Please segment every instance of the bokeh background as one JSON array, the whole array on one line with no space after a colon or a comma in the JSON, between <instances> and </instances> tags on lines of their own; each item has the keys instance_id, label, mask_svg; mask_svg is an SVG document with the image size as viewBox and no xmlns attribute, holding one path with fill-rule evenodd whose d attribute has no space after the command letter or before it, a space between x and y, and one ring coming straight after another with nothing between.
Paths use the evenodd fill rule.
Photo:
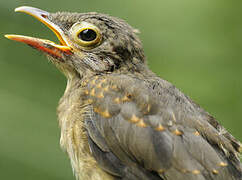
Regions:
<instances>
[{"instance_id":1,"label":"bokeh background","mask_svg":"<svg viewBox=\"0 0 242 180\"><path fill-rule=\"evenodd\" d=\"M67 180L74 179L69 161L65 153L59 149L59 131L56 116L56 107L59 99L64 92L66 81L63 75L38 52L25 45L5 39L2 34L14 33L39 37L57 41L55 35L42 24L28 15L20 13L14 13L14 8L19 6L26 5L37 7L49 11L75 11L82 12L95 11L105 13L123 18L141 31L140 37L143 42L145 50L151 69L165 79L169 80L213 115L238 139L242 140L242 133L241 129L242 123L242 39L242 1L214 0L120 0L45 0L37 1L17 0L0 1L0 131L0 179L10 180L14 179L23 180Z\"/></svg>"}]
</instances>

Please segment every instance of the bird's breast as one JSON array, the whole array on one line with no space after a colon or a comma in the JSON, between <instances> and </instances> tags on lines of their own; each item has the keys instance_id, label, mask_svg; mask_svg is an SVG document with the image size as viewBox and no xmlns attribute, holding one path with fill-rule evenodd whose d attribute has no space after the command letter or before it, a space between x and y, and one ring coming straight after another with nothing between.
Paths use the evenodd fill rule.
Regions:
<instances>
[{"instance_id":1,"label":"bird's breast","mask_svg":"<svg viewBox=\"0 0 242 180\"><path fill-rule=\"evenodd\" d=\"M86 179L95 180L107 179L108 180L113 178L107 174L99 168L97 162L91 154L84 125L84 121L85 117L89 112L89 106L81 101L80 97L82 93L82 89L78 82L68 82L67 85L66 90L63 96L60 100L57 110L58 117L59 123L61 130L61 134L60 143L62 148L66 151L69 156L73 170L78 180Z\"/></svg>"}]
</instances>

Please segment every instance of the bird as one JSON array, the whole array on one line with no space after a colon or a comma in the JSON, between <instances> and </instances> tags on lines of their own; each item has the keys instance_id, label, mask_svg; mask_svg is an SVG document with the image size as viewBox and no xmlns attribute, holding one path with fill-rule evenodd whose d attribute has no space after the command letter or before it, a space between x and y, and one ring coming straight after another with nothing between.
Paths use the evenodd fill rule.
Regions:
<instances>
[{"instance_id":1,"label":"bird","mask_svg":"<svg viewBox=\"0 0 242 180\"><path fill-rule=\"evenodd\" d=\"M37 8L26 6L22 6L15 9L16 12L22 12L33 16L53 31L59 40L59 43L44 39L12 34L4 35L9 39L24 43L43 53L65 76L67 80L66 88L57 108L58 120L60 128L60 144L69 156L72 167L77 180L218 180L242 180L242 168L240 160L242 149L241 143L232 136L216 119L172 84L156 75L148 67L142 44L138 36L139 31L131 26L123 20L109 15L93 12L83 13L61 12L51 13Z\"/></svg>"}]
</instances>

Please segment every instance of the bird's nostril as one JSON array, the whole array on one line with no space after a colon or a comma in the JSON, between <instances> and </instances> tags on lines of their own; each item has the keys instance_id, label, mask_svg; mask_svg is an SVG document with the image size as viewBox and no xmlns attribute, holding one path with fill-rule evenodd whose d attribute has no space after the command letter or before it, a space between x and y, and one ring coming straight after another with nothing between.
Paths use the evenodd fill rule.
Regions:
<instances>
[{"instance_id":1,"label":"bird's nostril","mask_svg":"<svg viewBox=\"0 0 242 180\"><path fill-rule=\"evenodd\" d=\"M47 18L47 15L43 14L40 15L42 16L40 17Z\"/></svg>"}]
</instances>

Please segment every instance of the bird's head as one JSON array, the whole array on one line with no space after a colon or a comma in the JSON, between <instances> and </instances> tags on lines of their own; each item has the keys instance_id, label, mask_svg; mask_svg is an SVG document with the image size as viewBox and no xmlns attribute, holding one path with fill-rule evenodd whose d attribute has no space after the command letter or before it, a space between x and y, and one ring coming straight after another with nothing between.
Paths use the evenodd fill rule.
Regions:
<instances>
[{"instance_id":1,"label":"bird's head","mask_svg":"<svg viewBox=\"0 0 242 180\"><path fill-rule=\"evenodd\" d=\"M140 71L145 65L145 58L141 42L136 35L137 30L134 29L124 21L120 19L106 15L97 13L71 13L63 12L51 13L32 7L23 6L15 9L15 11L26 13L34 17L46 25L55 33L61 44L57 44L49 40L17 35L5 35L7 38L28 44L32 47L45 53L52 62L70 79L73 75L84 76L87 74L108 73L122 69Z\"/></svg>"}]
</instances>

